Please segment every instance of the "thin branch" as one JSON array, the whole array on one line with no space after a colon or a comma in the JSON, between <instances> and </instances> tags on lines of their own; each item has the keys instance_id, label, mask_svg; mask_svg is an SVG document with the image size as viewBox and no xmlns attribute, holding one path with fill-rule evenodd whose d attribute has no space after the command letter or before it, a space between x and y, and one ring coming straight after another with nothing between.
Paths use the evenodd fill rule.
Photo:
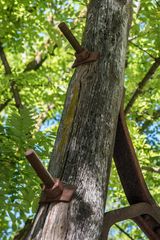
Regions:
<instances>
[{"instance_id":1,"label":"thin branch","mask_svg":"<svg viewBox=\"0 0 160 240\"><path fill-rule=\"evenodd\" d=\"M157 169L152 167L142 166L142 169L150 172L160 174L160 168Z\"/></svg>"},{"instance_id":2,"label":"thin branch","mask_svg":"<svg viewBox=\"0 0 160 240\"><path fill-rule=\"evenodd\" d=\"M32 70L36 71L37 70L42 66L44 62L47 58L47 54L44 56L42 56L42 53L38 52L35 58L36 59L34 59L30 62L29 62L24 70L24 72L32 71ZM48 55L54 56L54 50L58 47L56 43L53 48L53 52ZM45 43L48 44L49 44L49 40Z\"/></svg>"},{"instance_id":3,"label":"thin branch","mask_svg":"<svg viewBox=\"0 0 160 240\"><path fill-rule=\"evenodd\" d=\"M37 55L34 60L33 60L27 64L26 69L25 67L24 72L32 71L32 70L36 71L37 70L42 66L44 62L47 58L47 54L44 56L43 57L41 53L39 54L37 54ZM11 91L13 93L13 97L14 97L16 104L16 106L18 109L23 106L22 105L18 89L15 83L15 81L12 81L10 85ZM7 75L12 74L12 72L9 64L5 54L1 42L0 44L0 56L5 69L5 74ZM0 104L0 112L7 106L10 101L8 98L4 104ZM54 55L54 51L57 47L57 44L55 44L53 48L53 52L49 54L52 56ZM48 44L49 44L49 40L45 43Z\"/></svg>"},{"instance_id":4,"label":"thin branch","mask_svg":"<svg viewBox=\"0 0 160 240\"><path fill-rule=\"evenodd\" d=\"M12 74L11 69L5 54L4 51L3 46L2 48L2 43L0 43L0 57L5 70L5 74L7 75Z\"/></svg>"},{"instance_id":5,"label":"thin branch","mask_svg":"<svg viewBox=\"0 0 160 240\"><path fill-rule=\"evenodd\" d=\"M149 28L149 30L141 32L139 34L129 38L129 41L132 41L136 39L147 35L147 34L151 34L155 31L154 30L150 30Z\"/></svg>"},{"instance_id":6,"label":"thin branch","mask_svg":"<svg viewBox=\"0 0 160 240\"><path fill-rule=\"evenodd\" d=\"M126 235L129 239L134 240L126 231L117 224L114 224L122 233Z\"/></svg>"},{"instance_id":7,"label":"thin branch","mask_svg":"<svg viewBox=\"0 0 160 240\"><path fill-rule=\"evenodd\" d=\"M23 107L19 92L18 88L15 82L16 81L11 81L10 86L11 92L13 93L13 97L15 100L15 104L18 110Z\"/></svg>"},{"instance_id":8,"label":"thin branch","mask_svg":"<svg viewBox=\"0 0 160 240\"><path fill-rule=\"evenodd\" d=\"M132 38L130 37L128 38L128 42L130 42L140 37L137 35L133 36Z\"/></svg>"},{"instance_id":9,"label":"thin branch","mask_svg":"<svg viewBox=\"0 0 160 240\"><path fill-rule=\"evenodd\" d=\"M37 58L36 58L27 64L26 69L25 67L24 72L29 72L27 71L35 70L35 71L39 69L42 65L45 60L47 59L47 55L43 57L41 55L38 60Z\"/></svg>"},{"instance_id":10,"label":"thin branch","mask_svg":"<svg viewBox=\"0 0 160 240\"><path fill-rule=\"evenodd\" d=\"M15 100L16 107L19 109L22 107L22 104L20 96L18 89L14 80L13 79L10 83L10 90L12 93ZM5 74L7 75L11 75L12 73L11 68L9 64L3 48L2 43L0 43L0 57L5 70ZM10 100L5 100L8 101Z\"/></svg>"},{"instance_id":11,"label":"thin branch","mask_svg":"<svg viewBox=\"0 0 160 240\"><path fill-rule=\"evenodd\" d=\"M135 102L138 96L142 93L143 89L148 81L152 78L154 74L160 65L160 58L157 58L148 71L144 77L141 82L139 82L137 89L136 89L127 105L125 109L125 114L127 114L130 110Z\"/></svg>"},{"instance_id":12,"label":"thin branch","mask_svg":"<svg viewBox=\"0 0 160 240\"><path fill-rule=\"evenodd\" d=\"M142 47L137 44L136 44L130 40L129 39L129 43L136 47L147 54L152 58L155 60L157 58L155 57L147 51L142 48Z\"/></svg>"},{"instance_id":13,"label":"thin branch","mask_svg":"<svg viewBox=\"0 0 160 240\"><path fill-rule=\"evenodd\" d=\"M7 99L4 103L0 104L0 112L6 107L11 100L12 99Z\"/></svg>"}]
</instances>

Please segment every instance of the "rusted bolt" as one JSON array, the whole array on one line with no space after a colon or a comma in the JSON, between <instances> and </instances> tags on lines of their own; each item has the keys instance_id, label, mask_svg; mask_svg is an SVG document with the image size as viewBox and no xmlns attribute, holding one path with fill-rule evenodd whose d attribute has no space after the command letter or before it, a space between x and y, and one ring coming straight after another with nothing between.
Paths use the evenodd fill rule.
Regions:
<instances>
[{"instance_id":1,"label":"rusted bolt","mask_svg":"<svg viewBox=\"0 0 160 240\"><path fill-rule=\"evenodd\" d=\"M76 52L77 53L79 54L80 53L85 49L83 48L82 47L74 36L71 31L68 27L64 22L63 22L58 25L58 26L61 31L72 46Z\"/></svg>"},{"instance_id":2,"label":"rusted bolt","mask_svg":"<svg viewBox=\"0 0 160 240\"><path fill-rule=\"evenodd\" d=\"M47 188L52 188L55 183L55 181L50 174L43 165L41 161L37 155L34 150L30 149L26 151L25 155L28 160L37 174L39 178L40 178L46 187Z\"/></svg>"},{"instance_id":3,"label":"rusted bolt","mask_svg":"<svg viewBox=\"0 0 160 240\"><path fill-rule=\"evenodd\" d=\"M76 189L75 186L67 184L63 184L59 179L54 179L47 170L46 170L41 161L37 155L34 150L30 149L26 151L25 155L28 160L40 179L41 179L44 184L41 195L40 202L41 203L60 202L70 202Z\"/></svg>"},{"instance_id":4,"label":"rusted bolt","mask_svg":"<svg viewBox=\"0 0 160 240\"><path fill-rule=\"evenodd\" d=\"M91 52L81 46L68 27L64 22L63 22L58 25L58 26L61 31L67 39L76 52L75 56L76 58L72 66L73 68L83 64L89 63L97 60L100 56L98 52Z\"/></svg>"}]
</instances>

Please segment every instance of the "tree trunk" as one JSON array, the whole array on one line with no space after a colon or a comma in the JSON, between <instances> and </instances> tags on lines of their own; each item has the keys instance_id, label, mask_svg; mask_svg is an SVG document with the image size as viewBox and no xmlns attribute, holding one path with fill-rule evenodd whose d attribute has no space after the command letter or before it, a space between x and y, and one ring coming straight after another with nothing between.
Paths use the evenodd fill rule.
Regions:
<instances>
[{"instance_id":1,"label":"tree trunk","mask_svg":"<svg viewBox=\"0 0 160 240\"><path fill-rule=\"evenodd\" d=\"M87 20L83 44L89 51L98 51L100 54L100 59L92 63L82 65L77 68L73 76L69 85L65 106L52 156L50 161L49 170L54 176L59 177L66 183L73 184L77 187L75 195L73 199L70 203L46 204L39 207L32 229L27 239L60 240L96 240L100 239L103 221L104 210L106 198L106 192L109 175L118 115L122 96L125 60L125 56L127 43L128 23L130 14L130 0L92 0L88 7Z\"/></svg>"}]
</instances>

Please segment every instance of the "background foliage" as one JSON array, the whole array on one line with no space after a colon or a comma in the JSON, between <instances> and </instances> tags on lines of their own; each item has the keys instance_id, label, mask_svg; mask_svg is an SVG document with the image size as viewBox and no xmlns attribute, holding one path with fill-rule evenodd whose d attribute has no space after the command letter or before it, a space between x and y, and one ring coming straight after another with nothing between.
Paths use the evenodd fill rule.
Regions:
<instances>
[{"instance_id":1,"label":"background foliage","mask_svg":"<svg viewBox=\"0 0 160 240\"><path fill-rule=\"evenodd\" d=\"M25 0L1 0L0 5L0 55L1 59L0 68L0 160L1 167L0 178L0 240L13 239L15 235L35 213L37 207L40 190L40 182L24 157L24 152L29 148L34 148L47 166L54 142L58 125L62 111L68 82L73 72L71 68L75 54L72 49L62 36L58 29L58 24L64 20L70 27L80 41L84 29L87 1L65 0L39 0L35 1ZM156 201L160 203L159 195L160 191L160 172L159 147L160 132L159 125L160 107L159 103L160 95L159 81L160 73L158 67L160 63L160 20L160 1L140 0L142 1L134 1L134 12L132 25L130 33L126 63L125 85L126 89L125 103L127 107L126 112L127 121L135 148L148 186ZM113 163L106 210L126 206L127 202ZM146 239L134 224L126 221L113 227L110 234L110 239ZM155 61L157 65L150 74L149 69L155 66ZM131 105L131 99L136 95Z\"/></svg>"}]
</instances>

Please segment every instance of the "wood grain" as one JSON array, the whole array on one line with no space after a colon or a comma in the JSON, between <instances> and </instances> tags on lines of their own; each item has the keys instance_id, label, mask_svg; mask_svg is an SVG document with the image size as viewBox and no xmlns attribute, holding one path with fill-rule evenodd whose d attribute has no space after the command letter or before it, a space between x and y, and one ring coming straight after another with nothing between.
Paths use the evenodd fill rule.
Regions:
<instances>
[{"instance_id":1,"label":"wood grain","mask_svg":"<svg viewBox=\"0 0 160 240\"><path fill-rule=\"evenodd\" d=\"M130 1L92 0L88 8L86 27L83 41L83 45L89 50L99 52L101 57L98 61L77 67L69 85L63 114L49 167L49 171L55 176L70 184L74 184L77 188L75 196L70 204L66 203L51 204L49 207L40 207L35 219L35 223L27 239L60 240L96 240L100 239L103 221L103 217L106 198L106 189L108 181L112 156L118 115L122 96L123 88L124 70L127 41L129 13Z\"/></svg>"}]
</instances>

